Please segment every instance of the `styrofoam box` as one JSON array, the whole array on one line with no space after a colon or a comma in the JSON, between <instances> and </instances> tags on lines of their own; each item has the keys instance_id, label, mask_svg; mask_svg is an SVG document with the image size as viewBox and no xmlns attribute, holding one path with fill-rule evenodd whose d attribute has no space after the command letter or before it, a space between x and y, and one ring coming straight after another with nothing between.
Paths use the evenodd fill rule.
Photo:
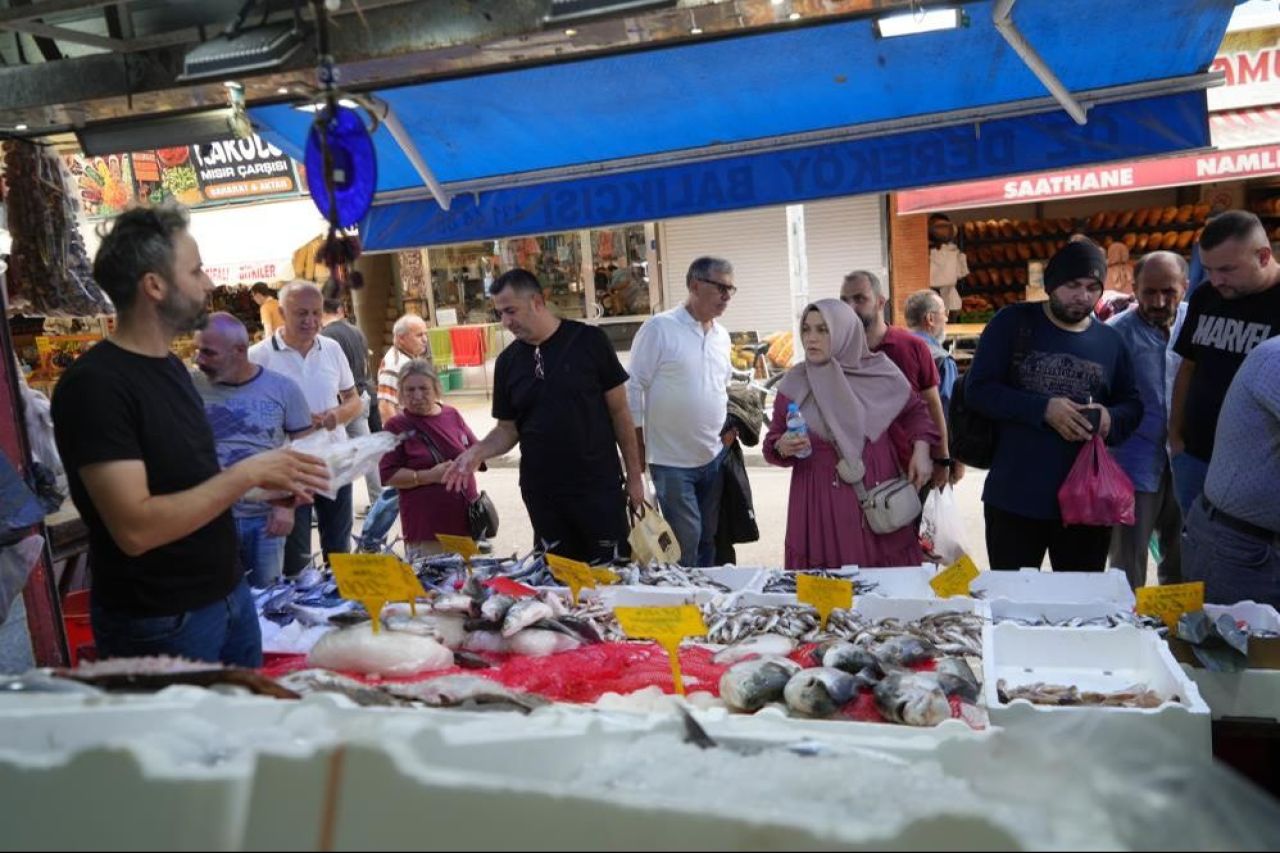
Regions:
<instances>
[{"instance_id":1,"label":"styrofoam box","mask_svg":"<svg viewBox=\"0 0 1280 853\"><path fill-rule=\"evenodd\" d=\"M1054 714L1082 714L1094 716L1106 736L1122 737L1138 728L1159 727L1180 740L1183 744L1206 755L1211 753L1210 714L1195 684L1182 671L1163 640L1155 632L1126 625L1115 628L1078 628L1030 627L1005 623L984 626L983 692L993 724L1009 728L1034 726ZM1010 688L1040 682L1062 685L1074 685L1083 690L1116 691L1141 683L1164 697L1178 697L1150 710L1086 706L1041 706L1019 698L1008 704L999 703L997 692L1001 678Z\"/></svg>"},{"instance_id":2,"label":"styrofoam box","mask_svg":"<svg viewBox=\"0 0 1280 853\"><path fill-rule=\"evenodd\" d=\"M711 579L728 587L732 592L749 591L759 591L763 585L767 574L769 570L762 567L751 567L727 565L700 569Z\"/></svg>"},{"instance_id":3,"label":"styrofoam box","mask_svg":"<svg viewBox=\"0 0 1280 853\"><path fill-rule=\"evenodd\" d=\"M872 592L856 593L857 597L866 596L918 599L937 598L929 582L938 573L937 565L926 563L919 566L861 569L855 566L847 566L830 571L837 576L854 578L858 580L877 584ZM760 579L759 589L763 589L772 571L783 572L787 570L765 570ZM782 593L768 593L772 595L787 595Z\"/></svg>"},{"instance_id":4,"label":"styrofoam box","mask_svg":"<svg viewBox=\"0 0 1280 853\"><path fill-rule=\"evenodd\" d=\"M891 618L899 620L913 621L938 613L976 613L985 616L986 610L984 602L964 597L956 597L941 599L936 597L915 599L907 598L884 598L872 595L855 596L854 611L873 621L879 621Z\"/></svg>"},{"instance_id":5,"label":"styrofoam box","mask_svg":"<svg viewBox=\"0 0 1280 853\"><path fill-rule=\"evenodd\" d=\"M993 622L1016 620L1031 622L1066 623L1078 618L1086 620L1102 618L1132 612L1132 608L1114 601L1100 600L1089 602L1071 602L1051 601L1047 602L1017 601L1006 598L983 599Z\"/></svg>"},{"instance_id":6,"label":"styrofoam box","mask_svg":"<svg viewBox=\"0 0 1280 853\"><path fill-rule=\"evenodd\" d=\"M736 594L703 588L668 587L648 586L607 586L599 588L598 593L599 598L607 607L670 606L677 606L685 604L703 605L717 600L726 601L732 600Z\"/></svg>"},{"instance_id":7,"label":"styrofoam box","mask_svg":"<svg viewBox=\"0 0 1280 853\"><path fill-rule=\"evenodd\" d=\"M1209 671L1201 667L1182 664L1183 671L1196 683L1215 720L1230 717L1269 719L1280 721L1280 670L1250 668L1237 673ZM1208 617L1215 618L1224 613L1247 624L1251 630L1280 632L1280 615L1274 607L1250 601L1229 605L1205 604L1204 609Z\"/></svg>"},{"instance_id":8,"label":"styrofoam box","mask_svg":"<svg viewBox=\"0 0 1280 853\"><path fill-rule=\"evenodd\" d=\"M1108 569L1102 572L1044 572L1037 569L1024 568L1018 571L984 571L971 583L971 591L988 601L1002 599L1040 604L1057 603L1086 604L1100 602L1115 604L1117 611L1132 611L1136 603L1136 598L1124 572L1118 569Z\"/></svg>"}]
</instances>

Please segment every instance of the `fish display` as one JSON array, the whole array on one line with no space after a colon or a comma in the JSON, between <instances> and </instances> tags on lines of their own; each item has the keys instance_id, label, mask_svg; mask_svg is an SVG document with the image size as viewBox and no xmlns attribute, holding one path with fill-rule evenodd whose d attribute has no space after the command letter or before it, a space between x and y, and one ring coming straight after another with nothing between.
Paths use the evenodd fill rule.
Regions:
<instances>
[{"instance_id":1,"label":"fish display","mask_svg":"<svg viewBox=\"0 0 1280 853\"><path fill-rule=\"evenodd\" d=\"M1173 696L1167 700L1143 684L1136 684L1119 690L1106 692L1082 690L1077 685L1062 685L1039 682L1011 687L1002 678L997 685L997 694L1000 702L1005 705L1017 699L1024 699L1033 704L1056 706L1095 706L1137 708L1157 708L1166 701L1179 701L1179 697Z\"/></svg>"},{"instance_id":2,"label":"fish display","mask_svg":"<svg viewBox=\"0 0 1280 853\"><path fill-rule=\"evenodd\" d=\"M444 707L483 710L512 710L527 713L551 703L546 699L532 694L512 690L494 681L480 676L466 675L446 675L423 681L403 683L386 683L380 688L393 697L433 707Z\"/></svg>"},{"instance_id":3,"label":"fish display","mask_svg":"<svg viewBox=\"0 0 1280 853\"><path fill-rule=\"evenodd\" d=\"M633 563L621 567L615 566L614 571L618 574L621 583L628 585L642 585L664 587L677 587L709 589L724 592L731 592L730 587L711 578L699 568L687 567L671 564L655 563L645 565Z\"/></svg>"},{"instance_id":4,"label":"fish display","mask_svg":"<svg viewBox=\"0 0 1280 853\"><path fill-rule=\"evenodd\" d=\"M385 630L375 633L369 623L333 631L320 638L307 657L308 664L315 667L386 676L405 676L427 671L446 669L454 665L453 653L445 646L433 638L413 633Z\"/></svg>"},{"instance_id":5,"label":"fish display","mask_svg":"<svg viewBox=\"0 0 1280 853\"><path fill-rule=\"evenodd\" d=\"M782 693L789 711L800 716L821 718L830 717L855 697L863 682L857 677L837 669L820 667L801 670L789 679Z\"/></svg>"},{"instance_id":6,"label":"fish display","mask_svg":"<svg viewBox=\"0 0 1280 853\"><path fill-rule=\"evenodd\" d=\"M774 570L769 575L762 590L765 593L797 594L797 578L802 575L851 581L854 595L860 595L875 591L880 586L876 582L863 579L856 574L839 574L832 572L815 570L801 572L785 570Z\"/></svg>"},{"instance_id":7,"label":"fish display","mask_svg":"<svg viewBox=\"0 0 1280 853\"><path fill-rule=\"evenodd\" d=\"M951 711L947 696L937 678L929 673L892 672L874 686L873 693L877 708L889 721L912 726L929 727L937 725L951 716Z\"/></svg>"},{"instance_id":8,"label":"fish display","mask_svg":"<svg viewBox=\"0 0 1280 853\"><path fill-rule=\"evenodd\" d=\"M749 713L760 709L771 702L780 701L784 698L784 691L793 676L801 672L801 666L786 658L770 656L741 661L734 664L722 675L719 684L720 697L732 710Z\"/></svg>"}]
</instances>

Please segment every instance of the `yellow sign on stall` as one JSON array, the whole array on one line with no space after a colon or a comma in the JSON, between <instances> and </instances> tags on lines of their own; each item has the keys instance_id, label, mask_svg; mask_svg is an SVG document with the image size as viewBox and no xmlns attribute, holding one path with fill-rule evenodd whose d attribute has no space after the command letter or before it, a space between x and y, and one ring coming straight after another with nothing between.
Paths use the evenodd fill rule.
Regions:
<instances>
[{"instance_id":1,"label":"yellow sign on stall","mask_svg":"<svg viewBox=\"0 0 1280 853\"><path fill-rule=\"evenodd\" d=\"M853 585L851 580L832 578L826 578L804 573L796 576L797 590L797 599L814 607L818 611L821 621L821 628L825 630L831 612L836 609L851 609L853 601Z\"/></svg>"},{"instance_id":2,"label":"yellow sign on stall","mask_svg":"<svg viewBox=\"0 0 1280 853\"><path fill-rule=\"evenodd\" d=\"M393 555L359 554L331 554L330 563L342 597L362 603L372 619L374 632L379 631L381 610L387 601L413 601L417 596L426 594L417 579L407 567Z\"/></svg>"},{"instance_id":3,"label":"yellow sign on stall","mask_svg":"<svg viewBox=\"0 0 1280 853\"><path fill-rule=\"evenodd\" d=\"M1141 587L1136 590L1137 606L1138 613L1161 618L1169 628L1175 628L1180 616L1184 613L1202 610L1204 605L1204 582L1194 582L1151 587Z\"/></svg>"},{"instance_id":4,"label":"yellow sign on stall","mask_svg":"<svg viewBox=\"0 0 1280 853\"><path fill-rule=\"evenodd\" d=\"M596 579L590 566L583 562L548 553L546 559L551 573L554 578L569 587L574 605L578 605L581 589L596 589Z\"/></svg>"},{"instance_id":5,"label":"yellow sign on stall","mask_svg":"<svg viewBox=\"0 0 1280 853\"><path fill-rule=\"evenodd\" d=\"M686 637L706 635L707 629L699 608L693 604L668 607L615 607L614 612L622 629L628 637L655 640L669 655L675 689L681 695L685 694L679 659L680 642Z\"/></svg>"},{"instance_id":6,"label":"yellow sign on stall","mask_svg":"<svg viewBox=\"0 0 1280 853\"><path fill-rule=\"evenodd\" d=\"M470 537L445 534L437 534L436 539L447 550L460 554L468 563L479 551L477 543Z\"/></svg>"},{"instance_id":7,"label":"yellow sign on stall","mask_svg":"<svg viewBox=\"0 0 1280 853\"><path fill-rule=\"evenodd\" d=\"M970 595L970 583L980 575L979 570L970 557L966 554L962 554L960 558L930 580L930 584L936 594L941 598Z\"/></svg>"}]
</instances>

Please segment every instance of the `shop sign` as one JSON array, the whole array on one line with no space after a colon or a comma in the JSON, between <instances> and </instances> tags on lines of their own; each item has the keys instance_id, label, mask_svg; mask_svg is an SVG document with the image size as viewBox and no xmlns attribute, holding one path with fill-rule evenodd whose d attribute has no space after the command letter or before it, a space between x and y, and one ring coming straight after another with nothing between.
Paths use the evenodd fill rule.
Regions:
<instances>
[{"instance_id":1,"label":"shop sign","mask_svg":"<svg viewBox=\"0 0 1280 853\"><path fill-rule=\"evenodd\" d=\"M1280 146L1262 146L1253 148L1134 162L1111 166L1050 172L899 192L897 196L899 214L1032 202L1260 177L1280 174Z\"/></svg>"},{"instance_id":2,"label":"shop sign","mask_svg":"<svg viewBox=\"0 0 1280 853\"><path fill-rule=\"evenodd\" d=\"M298 191L298 183L291 159L280 149L255 134L251 138L222 140L206 146L193 146L192 151L197 180L204 198L209 202L228 201L294 193Z\"/></svg>"},{"instance_id":3,"label":"shop sign","mask_svg":"<svg viewBox=\"0 0 1280 853\"><path fill-rule=\"evenodd\" d=\"M361 227L366 250L380 251L531 234L552 233L619 223L647 221L934 184L1206 147L1209 143L1202 94L1195 92L1093 107L1088 124L1080 127L1061 111L952 127L924 130L579 179L458 196L448 211L427 200L376 205Z\"/></svg>"},{"instance_id":4,"label":"shop sign","mask_svg":"<svg viewBox=\"0 0 1280 853\"><path fill-rule=\"evenodd\" d=\"M266 281L291 280L294 276L292 261L278 261L249 262L234 264L218 264L203 266L204 270L214 284L219 286Z\"/></svg>"},{"instance_id":5,"label":"shop sign","mask_svg":"<svg viewBox=\"0 0 1280 853\"><path fill-rule=\"evenodd\" d=\"M1207 90L1208 105L1212 111L1280 103L1280 26L1227 34L1210 70L1224 74L1224 85Z\"/></svg>"}]
</instances>

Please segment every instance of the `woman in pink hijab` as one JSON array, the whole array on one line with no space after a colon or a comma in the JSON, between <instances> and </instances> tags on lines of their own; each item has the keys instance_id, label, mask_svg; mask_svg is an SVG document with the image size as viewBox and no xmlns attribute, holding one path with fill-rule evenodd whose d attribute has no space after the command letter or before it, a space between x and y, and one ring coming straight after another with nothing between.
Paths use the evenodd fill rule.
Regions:
<instances>
[{"instance_id":1,"label":"woman in pink hijab","mask_svg":"<svg viewBox=\"0 0 1280 853\"><path fill-rule=\"evenodd\" d=\"M836 299L823 299L807 306L803 314L800 337L806 360L792 367L778 387L772 419L763 444L764 457L772 464L792 468L784 563L787 569L836 568L846 565L879 567L919 565L924 560L914 523L888 534L874 534L866 524L854 487L847 481L848 466L837 469L840 460L861 457L866 469L862 484L867 490L884 481L906 475L918 489L930 480L933 468L929 448L940 439L927 408L889 357L869 351L863 326L851 307ZM809 429L809 440L787 433L787 409L792 401L798 404ZM899 446L912 447L911 459L901 461L893 449L897 437ZM796 458L808 446L813 452L806 458Z\"/></svg>"}]
</instances>

